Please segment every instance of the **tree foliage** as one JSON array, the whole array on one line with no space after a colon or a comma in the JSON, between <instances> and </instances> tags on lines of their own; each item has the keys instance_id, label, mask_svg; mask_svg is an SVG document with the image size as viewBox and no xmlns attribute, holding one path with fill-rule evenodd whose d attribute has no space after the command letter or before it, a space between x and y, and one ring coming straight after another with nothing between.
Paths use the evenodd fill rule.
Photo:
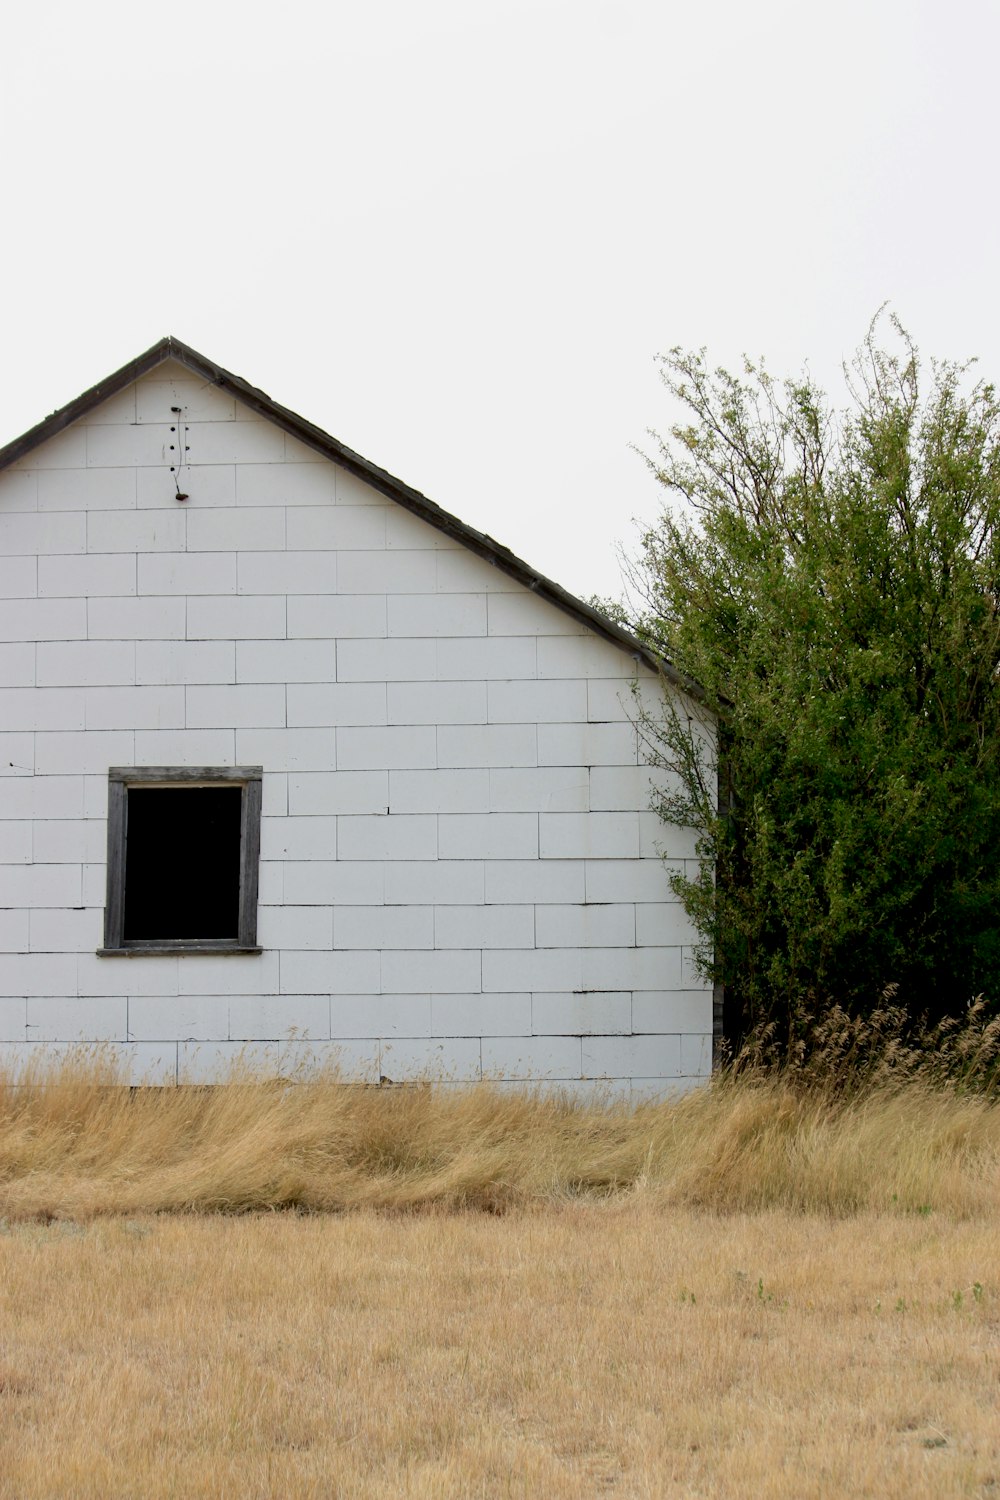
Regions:
<instances>
[{"instance_id":1,"label":"tree foliage","mask_svg":"<svg viewBox=\"0 0 1000 1500\"><path fill-rule=\"evenodd\" d=\"M1000 405L992 385L971 382L967 366L934 362L927 374L910 339L894 319L885 339L877 319L848 374L851 404L838 413L810 380L778 382L749 362L739 376L709 369L703 356L674 351L660 362L664 384L686 412L649 461L672 501L644 540L636 571L645 599L638 630L704 689L704 704L666 694L663 709L642 718L654 759L675 773L659 810L666 820L699 829L700 875L673 879L705 939L705 963L727 988L727 1028L733 1035L771 1021L790 1035L831 1002L863 1016L889 992L914 1015L958 1013L976 993L1000 999ZM719 783L701 724L719 715Z\"/></svg>"}]
</instances>

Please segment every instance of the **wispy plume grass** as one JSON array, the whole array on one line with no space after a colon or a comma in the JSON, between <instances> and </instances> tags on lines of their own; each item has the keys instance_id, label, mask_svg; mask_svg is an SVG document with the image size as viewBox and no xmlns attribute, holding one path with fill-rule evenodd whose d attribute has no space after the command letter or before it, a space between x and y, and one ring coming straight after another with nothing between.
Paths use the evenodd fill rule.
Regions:
<instances>
[{"instance_id":1,"label":"wispy plume grass","mask_svg":"<svg viewBox=\"0 0 1000 1500\"><path fill-rule=\"evenodd\" d=\"M888 1010L863 1027L834 1012L806 1048L778 1068L767 1062L764 1038L703 1087L681 1098L631 1107L623 1103L586 1104L542 1090L422 1085L376 1089L345 1083L335 1070L275 1080L238 1066L220 1086L128 1089L111 1054L87 1051L0 1077L0 1214L11 1220L168 1211L240 1212L294 1208L308 1211L474 1209L498 1212L535 1203L641 1195L653 1205L709 1208L720 1213L778 1208L845 1214L868 1210L988 1215L1000 1205L999 1025L974 1010L962 1026L939 1029L936 1049L904 1035Z\"/></svg>"}]
</instances>

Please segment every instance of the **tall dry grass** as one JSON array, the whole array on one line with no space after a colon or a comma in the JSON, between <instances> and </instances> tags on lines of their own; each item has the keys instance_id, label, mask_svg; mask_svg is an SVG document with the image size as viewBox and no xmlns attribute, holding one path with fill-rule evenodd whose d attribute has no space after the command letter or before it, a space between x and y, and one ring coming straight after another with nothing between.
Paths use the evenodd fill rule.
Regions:
<instances>
[{"instance_id":1,"label":"tall dry grass","mask_svg":"<svg viewBox=\"0 0 1000 1500\"><path fill-rule=\"evenodd\" d=\"M777 1070L748 1052L709 1085L678 1099L636 1107L587 1105L541 1091L421 1086L377 1089L346 1085L335 1071L274 1081L237 1069L221 1087L124 1088L111 1055L87 1052L0 1077L0 1214L9 1219L186 1210L475 1208L499 1211L534 1202L642 1194L654 1203L727 1212L781 1208L842 1214L872 1209L974 1216L994 1212L1000 1200L1000 1104L995 1083L999 1025L974 1011L963 1026L941 1034L934 1050L901 1040L890 1016L869 1024L868 1048L857 1024L835 1014L827 1020L826 1042Z\"/></svg>"}]
</instances>

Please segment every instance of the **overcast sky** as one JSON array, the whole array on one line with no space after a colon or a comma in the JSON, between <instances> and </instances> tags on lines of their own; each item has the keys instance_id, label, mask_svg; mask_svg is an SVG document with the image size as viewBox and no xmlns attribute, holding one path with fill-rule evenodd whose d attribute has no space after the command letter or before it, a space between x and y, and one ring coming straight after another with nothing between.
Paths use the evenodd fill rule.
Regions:
<instances>
[{"instance_id":1,"label":"overcast sky","mask_svg":"<svg viewBox=\"0 0 1000 1500\"><path fill-rule=\"evenodd\" d=\"M260 387L582 595L620 593L616 544L636 550L635 517L650 522L659 508L658 488L630 446L670 420L653 359L660 350L704 345L720 364L762 354L776 375L809 368L830 385L887 298L928 354L981 357L983 373L1000 379L1000 303L997 287L1000 6L964 0L840 0L834 7L795 0L504 0L372 0L359 4L204 0L155 5L138 0L39 0L4 10L0 129L5 184L0 442L7 441L169 331Z\"/></svg>"}]
</instances>

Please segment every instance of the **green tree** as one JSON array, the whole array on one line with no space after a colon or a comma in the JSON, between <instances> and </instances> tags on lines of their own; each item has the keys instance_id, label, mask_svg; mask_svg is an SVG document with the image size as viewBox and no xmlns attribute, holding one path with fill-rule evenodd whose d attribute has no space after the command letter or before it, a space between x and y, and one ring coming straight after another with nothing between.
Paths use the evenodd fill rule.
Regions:
<instances>
[{"instance_id":1,"label":"green tree","mask_svg":"<svg viewBox=\"0 0 1000 1500\"><path fill-rule=\"evenodd\" d=\"M888 348L876 321L848 374L851 405L838 414L810 380L779 382L748 362L740 376L708 369L704 357L675 350L661 361L662 380L685 413L648 462L671 497L660 521L644 538L636 571L644 602L637 630L704 690L703 703L666 694L662 708L641 717L652 760L674 772L658 809L666 820L698 829L701 875L674 878L674 887L703 934L705 966L726 986L727 1030L735 1038L766 1022L790 1040L831 1002L863 1015L889 992L913 1014L958 1014L975 994L1000 999L1000 405L992 385L971 382L967 366L934 362L925 383L916 348L894 318ZM719 716L719 779L703 728Z\"/></svg>"}]
</instances>

